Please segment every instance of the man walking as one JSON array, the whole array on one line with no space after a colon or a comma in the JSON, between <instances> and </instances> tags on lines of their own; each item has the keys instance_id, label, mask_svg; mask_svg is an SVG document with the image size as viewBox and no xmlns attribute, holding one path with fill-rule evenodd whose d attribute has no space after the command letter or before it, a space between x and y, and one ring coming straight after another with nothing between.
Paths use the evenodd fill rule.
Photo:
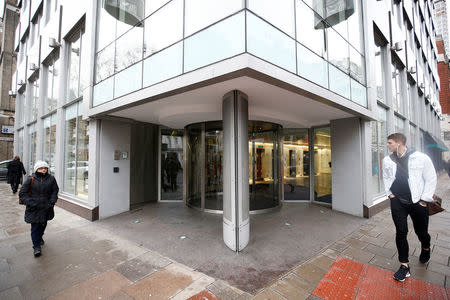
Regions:
<instances>
[{"instance_id":1,"label":"man walking","mask_svg":"<svg viewBox=\"0 0 450 300\"><path fill-rule=\"evenodd\" d=\"M427 263L430 259L430 236L428 233L428 224L429 220L428 209L428 202L433 201L433 196L436 186L436 173L431 159L425 154L406 147L406 137L401 133L395 133L388 136L387 147L392 154L386 156L383 160L383 178L386 194L390 198L391 212L396 229L396 244L398 252L398 257L401 265L399 269L394 275L394 280L403 281L410 276L409 259L408 261L409 248L407 237L408 231L407 216L410 215L413 223L414 230L420 241L422 249L419 259L421 263Z\"/></svg>"}]
</instances>

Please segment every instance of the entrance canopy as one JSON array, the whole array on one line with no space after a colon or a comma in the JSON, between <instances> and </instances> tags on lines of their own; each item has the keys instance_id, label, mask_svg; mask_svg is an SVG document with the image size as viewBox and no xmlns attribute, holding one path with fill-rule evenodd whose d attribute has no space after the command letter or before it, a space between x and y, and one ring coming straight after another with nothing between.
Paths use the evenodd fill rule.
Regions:
<instances>
[{"instance_id":1,"label":"entrance canopy","mask_svg":"<svg viewBox=\"0 0 450 300\"><path fill-rule=\"evenodd\" d=\"M231 90L238 89L246 93L249 98L249 119L276 123L281 125L285 128L302 128L328 124L331 120L351 117L358 114L349 108L333 106L328 103L322 103L320 99L314 99L254 78L242 76L160 99L122 109L117 108L107 114L130 119L138 121L164 125L171 128L183 128L189 124L207 121L222 120L222 96Z\"/></svg>"}]
</instances>

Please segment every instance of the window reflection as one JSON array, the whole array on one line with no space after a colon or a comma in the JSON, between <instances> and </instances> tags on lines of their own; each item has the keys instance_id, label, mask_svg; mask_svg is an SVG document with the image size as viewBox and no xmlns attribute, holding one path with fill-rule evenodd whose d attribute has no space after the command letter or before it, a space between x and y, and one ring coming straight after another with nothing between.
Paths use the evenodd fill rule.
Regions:
<instances>
[{"instance_id":1,"label":"window reflection","mask_svg":"<svg viewBox=\"0 0 450 300\"><path fill-rule=\"evenodd\" d=\"M299 75L309 80L326 88L328 88L328 63L324 60L304 47L297 43L298 72L298 76Z\"/></svg>"},{"instance_id":2,"label":"window reflection","mask_svg":"<svg viewBox=\"0 0 450 300\"><path fill-rule=\"evenodd\" d=\"M247 51L259 57L275 64L285 69L295 73L296 71L295 41L251 13L247 13Z\"/></svg>"},{"instance_id":3,"label":"window reflection","mask_svg":"<svg viewBox=\"0 0 450 300\"><path fill-rule=\"evenodd\" d=\"M367 107L367 102L366 87L365 87L358 82L353 79L351 79L351 100L356 103L364 107Z\"/></svg>"},{"instance_id":4,"label":"window reflection","mask_svg":"<svg viewBox=\"0 0 450 300\"><path fill-rule=\"evenodd\" d=\"M295 33L294 6L294 2L291 0L281 0L277 1L267 0L248 0L248 5L249 9L265 20L288 34L293 37L295 37Z\"/></svg>"},{"instance_id":5,"label":"window reflection","mask_svg":"<svg viewBox=\"0 0 450 300\"><path fill-rule=\"evenodd\" d=\"M297 40L314 52L322 57L326 57L325 44L326 39L325 34L325 29L315 29L314 24L316 19L321 18L313 10L301 1L296 1L297 35Z\"/></svg>"},{"instance_id":6,"label":"window reflection","mask_svg":"<svg viewBox=\"0 0 450 300\"><path fill-rule=\"evenodd\" d=\"M347 42L333 29L330 28L327 30L328 34L328 43L329 49L332 49L332 51L328 51L328 58L329 62L343 71L348 74L349 72L349 46Z\"/></svg>"},{"instance_id":7,"label":"window reflection","mask_svg":"<svg viewBox=\"0 0 450 300\"><path fill-rule=\"evenodd\" d=\"M45 161L49 164L49 172L54 174L55 170L55 157L56 135L56 114L53 114L48 117L44 119L44 142L43 157Z\"/></svg>"},{"instance_id":8,"label":"window reflection","mask_svg":"<svg viewBox=\"0 0 450 300\"><path fill-rule=\"evenodd\" d=\"M114 97L116 98L124 95L136 90L140 89L142 86L142 61L118 73L114 77Z\"/></svg>"},{"instance_id":9,"label":"window reflection","mask_svg":"<svg viewBox=\"0 0 450 300\"><path fill-rule=\"evenodd\" d=\"M58 55L52 59L47 69L47 97L45 98L46 102L44 106L44 109L46 113L50 112L56 109L59 90L59 72L58 68L59 66Z\"/></svg>"},{"instance_id":10,"label":"window reflection","mask_svg":"<svg viewBox=\"0 0 450 300\"><path fill-rule=\"evenodd\" d=\"M185 71L189 71L214 62L227 58L245 51L245 22L244 13L242 12L218 23L190 37L185 40L185 50L184 67Z\"/></svg>"},{"instance_id":11,"label":"window reflection","mask_svg":"<svg viewBox=\"0 0 450 300\"><path fill-rule=\"evenodd\" d=\"M183 200L183 170L182 166L184 158L183 149L183 139L184 131L182 130L163 128L161 132L161 200Z\"/></svg>"},{"instance_id":12,"label":"window reflection","mask_svg":"<svg viewBox=\"0 0 450 300\"><path fill-rule=\"evenodd\" d=\"M330 80L329 84L330 90L344 97L349 98L350 98L350 77L332 65L329 65L329 78L331 78L334 80Z\"/></svg>"},{"instance_id":13,"label":"window reflection","mask_svg":"<svg viewBox=\"0 0 450 300\"><path fill-rule=\"evenodd\" d=\"M145 57L164 48L182 39L183 35L183 0L173 0L145 20L144 54Z\"/></svg>"},{"instance_id":14,"label":"window reflection","mask_svg":"<svg viewBox=\"0 0 450 300\"><path fill-rule=\"evenodd\" d=\"M315 201L327 203L332 203L332 179L331 175L332 170L331 161L331 140L330 127L320 128L314 129L314 197Z\"/></svg>"},{"instance_id":15,"label":"window reflection","mask_svg":"<svg viewBox=\"0 0 450 300\"><path fill-rule=\"evenodd\" d=\"M36 161L37 140L36 125L35 123L28 127L28 134L29 148L28 146L29 154L29 165L28 172L26 173L30 174L34 173L34 171L33 167Z\"/></svg>"},{"instance_id":16,"label":"window reflection","mask_svg":"<svg viewBox=\"0 0 450 300\"><path fill-rule=\"evenodd\" d=\"M365 69L364 56L363 56L352 47L350 45L350 75L358 81L363 84L365 84Z\"/></svg>"},{"instance_id":17,"label":"window reflection","mask_svg":"<svg viewBox=\"0 0 450 300\"><path fill-rule=\"evenodd\" d=\"M116 19L107 12L103 7L99 7L98 31L97 38L97 51L102 50L104 47L113 42L116 37Z\"/></svg>"},{"instance_id":18,"label":"window reflection","mask_svg":"<svg viewBox=\"0 0 450 300\"><path fill-rule=\"evenodd\" d=\"M142 49L143 27L135 27L126 33L118 39L116 40L115 61L115 71L117 72L129 66L142 59Z\"/></svg>"},{"instance_id":19,"label":"window reflection","mask_svg":"<svg viewBox=\"0 0 450 300\"><path fill-rule=\"evenodd\" d=\"M283 176L284 188L284 200L310 200L310 186L309 182L310 174L310 161L309 144L308 129L283 129L283 158L284 172Z\"/></svg>"},{"instance_id":20,"label":"window reflection","mask_svg":"<svg viewBox=\"0 0 450 300\"><path fill-rule=\"evenodd\" d=\"M375 60L374 67L375 71L376 87L377 100L383 102L385 102L385 92L384 77L383 58L384 56L382 51L383 51L382 47L376 46L375 44Z\"/></svg>"},{"instance_id":21,"label":"window reflection","mask_svg":"<svg viewBox=\"0 0 450 300\"><path fill-rule=\"evenodd\" d=\"M144 60L143 86L145 87L170 78L182 73L183 57L183 44L180 42L151 56Z\"/></svg>"},{"instance_id":22,"label":"window reflection","mask_svg":"<svg viewBox=\"0 0 450 300\"><path fill-rule=\"evenodd\" d=\"M145 0L145 17L149 16L151 14L162 7L165 4L171 0Z\"/></svg>"},{"instance_id":23,"label":"window reflection","mask_svg":"<svg viewBox=\"0 0 450 300\"><path fill-rule=\"evenodd\" d=\"M31 83L32 87L32 92L30 110L30 120L28 121L33 121L37 119L38 110L39 96L39 78L38 78L33 82Z\"/></svg>"},{"instance_id":24,"label":"window reflection","mask_svg":"<svg viewBox=\"0 0 450 300\"><path fill-rule=\"evenodd\" d=\"M78 98L81 95L79 83L80 81L80 66L81 44L81 33L77 33L79 34L71 41L69 58L70 62L69 78L68 87L68 101Z\"/></svg>"},{"instance_id":25,"label":"window reflection","mask_svg":"<svg viewBox=\"0 0 450 300\"><path fill-rule=\"evenodd\" d=\"M190 206L201 208L201 193L202 153L202 143L201 134L202 128L201 124L195 124L187 127L187 171L186 169L187 177L186 181L187 185L187 202Z\"/></svg>"},{"instance_id":26,"label":"window reflection","mask_svg":"<svg viewBox=\"0 0 450 300\"><path fill-rule=\"evenodd\" d=\"M230 0L226 1L220 0L211 0L207 1L201 0L185 0L185 36L188 36L201 29L232 14L237 11L243 8L243 0Z\"/></svg>"},{"instance_id":27,"label":"window reflection","mask_svg":"<svg viewBox=\"0 0 450 300\"><path fill-rule=\"evenodd\" d=\"M105 79L110 76L114 73L114 49L115 45L111 44L98 53L97 52L96 59L96 82L99 82Z\"/></svg>"},{"instance_id":28,"label":"window reflection","mask_svg":"<svg viewBox=\"0 0 450 300\"><path fill-rule=\"evenodd\" d=\"M110 77L94 86L93 97L93 106L96 106L113 99L114 85L114 77Z\"/></svg>"}]
</instances>

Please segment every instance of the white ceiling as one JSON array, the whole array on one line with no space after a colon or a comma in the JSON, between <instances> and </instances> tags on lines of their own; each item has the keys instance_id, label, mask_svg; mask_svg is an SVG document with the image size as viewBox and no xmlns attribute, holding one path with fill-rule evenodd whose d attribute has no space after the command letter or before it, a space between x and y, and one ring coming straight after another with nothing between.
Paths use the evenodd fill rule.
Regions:
<instances>
[{"instance_id":1,"label":"white ceiling","mask_svg":"<svg viewBox=\"0 0 450 300\"><path fill-rule=\"evenodd\" d=\"M232 90L237 89L248 95L249 107L249 120L255 120L268 121L280 124L285 128L308 127L327 124L330 120L351 117L351 114L303 96L250 77L239 77L158 100L111 113L110 115L132 119L138 121L164 125L173 128L181 128L192 123L222 119L222 96Z\"/></svg>"}]
</instances>

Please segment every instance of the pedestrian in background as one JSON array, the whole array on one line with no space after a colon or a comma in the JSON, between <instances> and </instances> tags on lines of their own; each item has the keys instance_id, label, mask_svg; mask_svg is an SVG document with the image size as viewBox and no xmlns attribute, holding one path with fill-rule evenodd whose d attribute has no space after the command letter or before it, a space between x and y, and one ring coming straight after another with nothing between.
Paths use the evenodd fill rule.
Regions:
<instances>
[{"instance_id":1,"label":"pedestrian in background","mask_svg":"<svg viewBox=\"0 0 450 300\"><path fill-rule=\"evenodd\" d=\"M44 245L43 235L47 225L47 221L53 219L54 215L54 206L57 201L59 189L55 178L48 173L48 164L44 161L37 161L34 167L34 173L26 179L19 193L19 198L22 204L26 205L25 216L24 215L25 222L31 224L31 236L35 257L39 257L41 254L41 245Z\"/></svg>"},{"instance_id":2,"label":"pedestrian in background","mask_svg":"<svg viewBox=\"0 0 450 300\"><path fill-rule=\"evenodd\" d=\"M392 154L386 156L383 160L383 178L386 194L390 198L391 212L396 229L396 244L398 252L398 258L401 265L399 269L394 275L394 280L403 281L410 276L409 257L409 247L407 239L408 229L407 219L408 215L411 217L415 233L418 237L421 243L421 251L419 259L421 263L426 264L430 259L430 236L428 232L429 214L428 202L433 201L433 195L436 187L437 179L435 169L431 160L426 154L406 147L406 137L401 133L395 133L388 136L387 147Z\"/></svg>"},{"instance_id":3,"label":"pedestrian in background","mask_svg":"<svg viewBox=\"0 0 450 300\"><path fill-rule=\"evenodd\" d=\"M7 168L7 179L8 183L10 183L13 194L17 192L19 184L22 183L22 176L27 174L26 173L23 164L20 160L20 156L15 156L13 160L8 163Z\"/></svg>"}]
</instances>

